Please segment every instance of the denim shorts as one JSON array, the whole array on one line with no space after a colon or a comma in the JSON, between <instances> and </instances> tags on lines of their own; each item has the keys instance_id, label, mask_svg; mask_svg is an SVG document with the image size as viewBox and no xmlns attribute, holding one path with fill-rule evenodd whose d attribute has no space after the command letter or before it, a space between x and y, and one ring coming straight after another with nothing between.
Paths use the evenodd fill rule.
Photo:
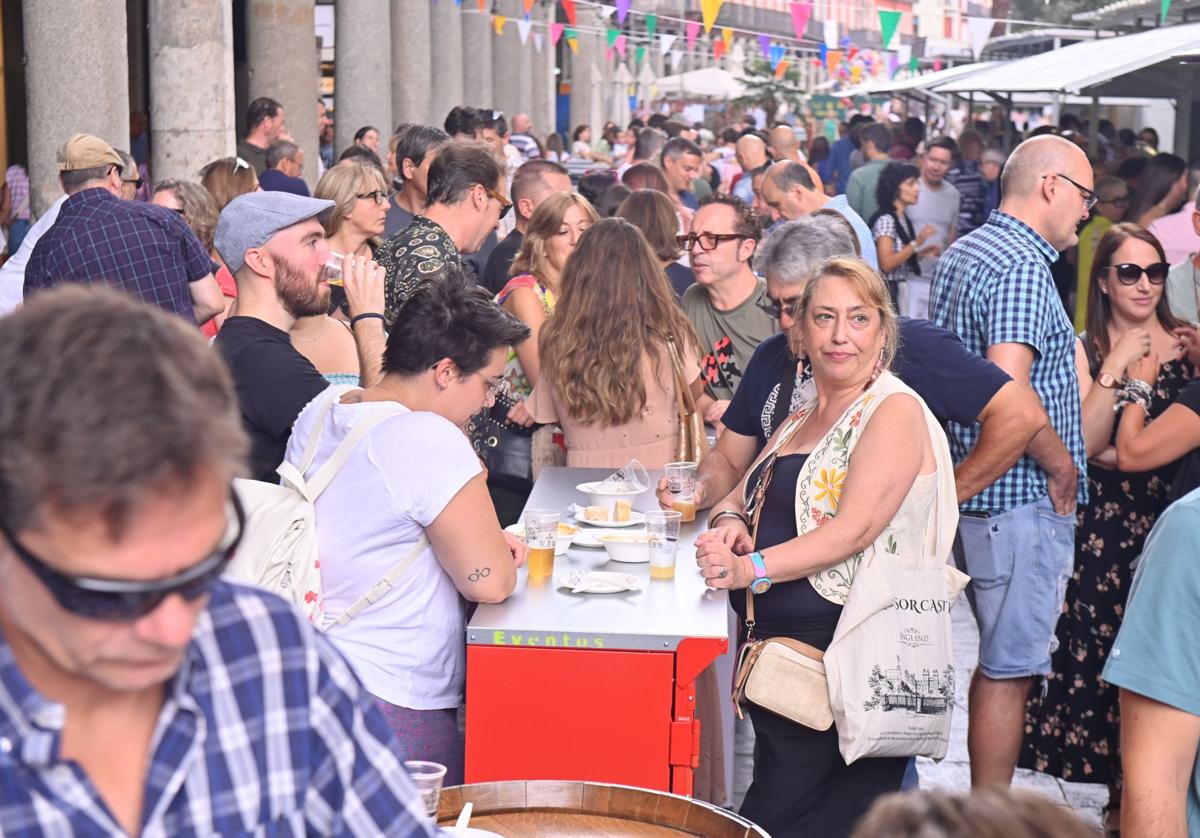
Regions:
<instances>
[{"instance_id":1,"label":"denim shorts","mask_svg":"<svg viewBox=\"0 0 1200 838\"><path fill-rule=\"evenodd\" d=\"M979 627L979 668L989 679L1004 679L1047 674L1051 671L1051 655L1057 645L1056 627L1062 608L1068 580L1074 568L1076 516L1056 513L1048 497L1030 504L986 517L961 515L954 553L958 566L972 577L968 594Z\"/></svg>"}]
</instances>

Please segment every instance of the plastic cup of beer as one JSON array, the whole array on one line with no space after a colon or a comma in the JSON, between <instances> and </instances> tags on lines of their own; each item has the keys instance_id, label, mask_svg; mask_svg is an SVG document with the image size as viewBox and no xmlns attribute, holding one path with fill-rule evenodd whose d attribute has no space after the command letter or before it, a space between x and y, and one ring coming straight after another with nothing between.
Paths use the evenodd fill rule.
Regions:
<instances>
[{"instance_id":1,"label":"plastic cup of beer","mask_svg":"<svg viewBox=\"0 0 1200 838\"><path fill-rule=\"evenodd\" d=\"M665 467L665 475L667 482L667 487L672 496L672 509L682 513L682 522L691 522L695 520L696 513L695 492L698 465L693 462L668 463Z\"/></svg>"},{"instance_id":2,"label":"plastic cup of beer","mask_svg":"<svg viewBox=\"0 0 1200 838\"><path fill-rule=\"evenodd\" d=\"M558 527L559 515L556 510L531 509L524 512L524 524L525 540L530 549L527 564L529 576L537 579L552 576L554 565L554 557Z\"/></svg>"},{"instance_id":3,"label":"plastic cup of beer","mask_svg":"<svg viewBox=\"0 0 1200 838\"><path fill-rule=\"evenodd\" d=\"M328 285L341 287L344 286L343 271L343 263L344 255L332 251L323 269L322 278Z\"/></svg>"},{"instance_id":4,"label":"plastic cup of beer","mask_svg":"<svg viewBox=\"0 0 1200 838\"><path fill-rule=\"evenodd\" d=\"M650 577L660 579L674 578L682 513L676 510L655 510L644 513L649 541L650 567Z\"/></svg>"},{"instance_id":5,"label":"plastic cup of beer","mask_svg":"<svg viewBox=\"0 0 1200 838\"><path fill-rule=\"evenodd\" d=\"M434 762L424 761L405 761L404 766L422 799L427 812L431 817L436 818L440 800L440 793L447 770L446 766Z\"/></svg>"}]
</instances>

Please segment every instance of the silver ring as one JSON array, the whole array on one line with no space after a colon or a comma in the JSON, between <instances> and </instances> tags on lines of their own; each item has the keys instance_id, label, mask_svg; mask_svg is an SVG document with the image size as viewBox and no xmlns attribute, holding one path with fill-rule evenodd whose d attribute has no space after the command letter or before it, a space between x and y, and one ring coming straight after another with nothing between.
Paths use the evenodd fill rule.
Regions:
<instances>
[{"instance_id":1,"label":"silver ring","mask_svg":"<svg viewBox=\"0 0 1200 838\"><path fill-rule=\"evenodd\" d=\"M719 574L719 578L726 578L728 574L728 570L726 568L722 568Z\"/></svg>"}]
</instances>

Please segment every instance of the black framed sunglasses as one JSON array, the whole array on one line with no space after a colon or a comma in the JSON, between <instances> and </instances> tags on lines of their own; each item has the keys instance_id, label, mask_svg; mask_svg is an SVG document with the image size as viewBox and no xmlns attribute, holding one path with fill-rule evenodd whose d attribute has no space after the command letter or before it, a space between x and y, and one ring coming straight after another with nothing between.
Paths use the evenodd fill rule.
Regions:
<instances>
[{"instance_id":1,"label":"black framed sunglasses","mask_svg":"<svg viewBox=\"0 0 1200 838\"><path fill-rule=\"evenodd\" d=\"M381 206L387 202L387 193L380 190L376 190L366 193L356 194L356 198L362 200L371 199L377 206Z\"/></svg>"},{"instance_id":2,"label":"black framed sunglasses","mask_svg":"<svg viewBox=\"0 0 1200 838\"><path fill-rule=\"evenodd\" d=\"M799 300L801 296L797 296L782 299L777 301L769 297L767 297L757 303L758 307L774 319L779 319L785 311L792 313L796 304Z\"/></svg>"},{"instance_id":3,"label":"black framed sunglasses","mask_svg":"<svg viewBox=\"0 0 1200 838\"><path fill-rule=\"evenodd\" d=\"M212 584L222 573L241 539L245 523L245 513L235 491L228 505L229 526L222 541L213 554L180 573L167 578L149 581L135 581L65 574L53 568L25 547L6 526L0 523L0 533L16 555L45 586L63 609L77 616L106 622L130 622L151 613L169 597L176 594L191 602L208 592Z\"/></svg>"},{"instance_id":4,"label":"black framed sunglasses","mask_svg":"<svg viewBox=\"0 0 1200 838\"><path fill-rule=\"evenodd\" d=\"M488 195L496 200L500 203L501 207L499 215L499 219L505 218L513 206L513 202L493 189L483 186Z\"/></svg>"},{"instance_id":5,"label":"black framed sunglasses","mask_svg":"<svg viewBox=\"0 0 1200 838\"><path fill-rule=\"evenodd\" d=\"M698 243L701 249L705 252L715 250L722 242L745 239L744 235L733 233L724 234L708 233L700 234L692 234L680 235L676 237L677 245L686 252L690 252L694 245Z\"/></svg>"},{"instance_id":6,"label":"black framed sunglasses","mask_svg":"<svg viewBox=\"0 0 1200 838\"><path fill-rule=\"evenodd\" d=\"M1137 284L1144 273L1151 284L1161 285L1165 282L1171 266L1165 262L1159 262L1144 266L1131 263L1124 263L1108 266L1103 270L1115 273L1117 279L1122 285L1131 286Z\"/></svg>"}]
</instances>

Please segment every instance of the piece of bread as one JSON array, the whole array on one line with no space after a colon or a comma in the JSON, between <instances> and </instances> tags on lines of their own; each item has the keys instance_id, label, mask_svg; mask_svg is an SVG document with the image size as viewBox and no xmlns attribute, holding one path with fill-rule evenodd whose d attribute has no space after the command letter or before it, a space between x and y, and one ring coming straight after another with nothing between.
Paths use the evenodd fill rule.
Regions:
<instances>
[{"instance_id":1,"label":"piece of bread","mask_svg":"<svg viewBox=\"0 0 1200 838\"><path fill-rule=\"evenodd\" d=\"M625 500L616 500L614 508L614 521L621 522L629 521L632 508L632 502Z\"/></svg>"},{"instance_id":2,"label":"piece of bread","mask_svg":"<svg viewBox=\"0 0 1200 838\"><path fill-rule=\"evenodd\" d=\"M584 511L584 519L590 521L607 521L609 518L608 510L602 506L587 506Z\"/></svg>"}]
</instances>

